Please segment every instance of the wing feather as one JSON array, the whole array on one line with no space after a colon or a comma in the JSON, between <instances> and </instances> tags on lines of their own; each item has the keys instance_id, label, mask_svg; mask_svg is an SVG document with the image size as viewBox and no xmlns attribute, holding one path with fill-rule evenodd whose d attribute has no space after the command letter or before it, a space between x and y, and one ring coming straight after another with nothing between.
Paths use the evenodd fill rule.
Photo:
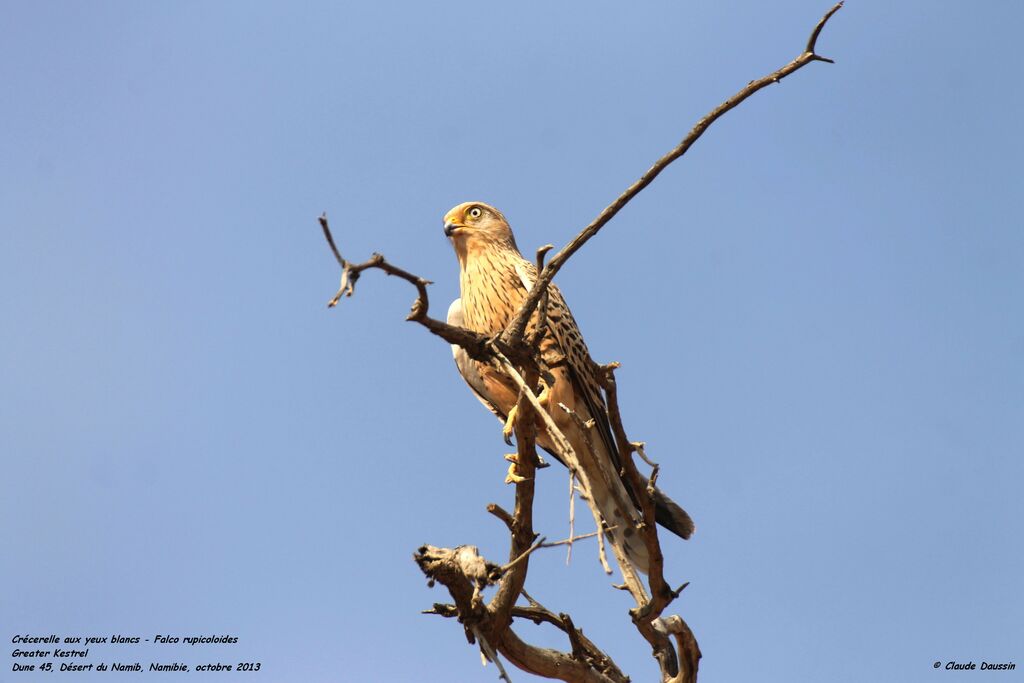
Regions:
<instances>
[{"instance_id":1,"label":"wing feather","mask_svg":"<svg viewBox=\"0 0 1024 683\"><path fill-rule=\"evenodd\" d=\"M582 398L616 473L622 470L623 464L610 424L607 411L607 403L601 386L596 377L597 367L591 357L577 325L558 287L551 283L548 295L548 328L557 345L562 356L568 360L567 369L576 395ZM687 513L659 489L655 488L656 519L660 524L685 539L689 539L694 530L694 523ZM526 291L532 289L537 276L536 267L524 259L516 261L516 271ZM621 481L633 505L640 509L639 495L625 479Z\"/></svg>"},{"instance_id":2,"label":"wing feather","mask_svg":"<svg viewBox=\"0 0 1024 683\"><path fill-rule=\"evenodd\" d=\"M476 362L471 359L462 347L452 343L451 347L454 359L459 372L478 400L491 412L504 421L506 417L487 395L487 386ZM464 323L461 298L456 298L450 306L447 315L447 324L464 328Z\"/></svg>"}]
</instances>

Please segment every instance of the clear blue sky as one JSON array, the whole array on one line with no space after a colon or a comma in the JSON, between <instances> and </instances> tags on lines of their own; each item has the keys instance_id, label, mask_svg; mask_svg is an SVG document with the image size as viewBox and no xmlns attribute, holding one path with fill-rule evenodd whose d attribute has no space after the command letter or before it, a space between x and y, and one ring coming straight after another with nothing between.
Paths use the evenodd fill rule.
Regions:
<instances>
[{"instance_id":1,"label":"clear blue sky","mask_svg":"<svg viewBox=\"0 0 1024 683\"><path fill-rule=\"evenodd\" d=\"M439 219L455 203L480 198L505 211L524 250L565 242L707 111L747 82L793 59L830 0L793 2L381 3L36 2L8 4L0 53L0 387L0 541L0 640L17 633L129 635L233 633L241 642L230 649L152 646L121 658L148 661L262 661L261 681L361 681L496 680L453 622L418 614L447 594L428 588L410 557L417 545L475 543L492 559L507 553L507 536L483 506L511 502L498 426L463 387L444 343L403 320L413 294L406 284L369 273L337 311L324 308L339 275L314 218L326 209L344 254L361 259L375 250L437 283L431 290L436 315L457 295L457 264ZM626 425L664 466L661 483L696 519L693 541L665 540L671 582L692 582L677 607L699 636L705 681L934 681L954 674L931 669L933 660L1017 661L1016 681L1024 668L1022 445L1024 441L1024 243L1020 205L1024 192L1019 2L852 2L827 27L818 46L836 65L814 64L731 112L576 257L558 278L598 361L618 360ZM529 590L552 609L566 611L638 681L654 680L657 670L626 618L629 597L609 588L588 545L567 568L560 550L533 561ZM553 467L538 482L538 529L552 539L566 535L566 479ZM563 637L526 623L523 637L565 648ZM4 653L0 681L26 681Z\"/></svg>"}]
</instances>

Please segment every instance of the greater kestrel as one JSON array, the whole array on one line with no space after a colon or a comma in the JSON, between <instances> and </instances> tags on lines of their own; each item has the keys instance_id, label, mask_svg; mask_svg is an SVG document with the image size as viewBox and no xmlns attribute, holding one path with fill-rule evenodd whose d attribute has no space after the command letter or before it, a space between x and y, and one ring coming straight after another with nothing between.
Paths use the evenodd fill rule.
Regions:
<instances>
[{"instance_id":1,"label":"greater kestrel","mask_svg":"<svg viewBox=\"0 0 1024 683\"><path fill-rule=\"evenodd\" d=\"M558 288L553 283L549 288L545 327L539 349L554 381L544 388L548 412L568 439L591 487L584 493L605 524L612 542L619 545L638 569L648 571L647 549L636 530L639 495L620 476L620 458L609 424L605 399L597 374L598 369ZM498 210L481 202L464 202L444 215L444 232L452 241L459 261L461 298L454 301L449 309L448 322L489 336L503 331L519 309L537 277L537 268L520 254L508 222ZM492 365L471 360L458 345L452 347L458 369L481 402L504 421L518 401L518 390L511 379ZM690 537L695 526L687 513L656 488L655 497L657 523L685 539ZM547 432L540 430L537 437L538 444L557 457ZM559 405L575 412L584 423L593 419L593 426L586 435L579 423ZM534 329L540 318L535 314L531 325Z\"/></svg>"}]
</instances>

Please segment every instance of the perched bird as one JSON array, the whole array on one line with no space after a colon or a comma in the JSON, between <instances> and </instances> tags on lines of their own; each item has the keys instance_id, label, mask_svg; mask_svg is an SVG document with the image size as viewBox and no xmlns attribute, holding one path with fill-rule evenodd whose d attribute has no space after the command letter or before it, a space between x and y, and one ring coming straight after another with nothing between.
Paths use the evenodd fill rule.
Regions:
<instances>
[{"instance_id":1,"label":"perched bird","mask_svg":"<svg viewBox=\"0 0 1024 683\"><path fill-rule=\"evenodd\" d=\"M647 573L649 562L645 544L635 528L640 517L639 496L620 475L621 461L610 426L598 369L558 288L553 284L549 286L545 327L540 343L540 354L551 373L539 397L557 426L567 437L591 487L584 492L589 504L595 508L612 543L620 547L639 570ZM444 217L444 232L453 244L460 266L460 298L453 302L448 313L448 322L489 336L501 332L517 313L537 277L537 268L520 254L508 222L497 209L481 202L467 202L454 207ZM512 379L492 365L473 360L457 344L451 347L460 373L483 404L506 423L506 439L511 428L510 414L518 402L518 390ZM655 489L656 522L686 540L695 528L688 514L659 490ZM537 435L537 443L557 458L549 435L542 428ZM576 413L584 424L593 419L593 427L586 431L561 405ZM536 312L528 329L535 330L540 318ZM515 477L513 464L509 477Z\"/></svg>"}]
</instances>

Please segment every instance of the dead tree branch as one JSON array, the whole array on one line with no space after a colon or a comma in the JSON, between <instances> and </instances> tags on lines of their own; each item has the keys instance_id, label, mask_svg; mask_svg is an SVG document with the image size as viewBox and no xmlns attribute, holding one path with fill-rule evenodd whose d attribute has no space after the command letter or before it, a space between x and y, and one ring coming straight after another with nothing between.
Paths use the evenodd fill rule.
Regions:
<instances>
[{"instance_id":1,"label":"dead tree branch","mask_svg":"<svg viewBox=\"0 0 1024 683\"><path fill-rule=\"evenodd\" d=\"M382 254L374 254L364 263L351 263L341 256L324 214L318 221L342 272L339 289L328 305L334 307L342 297L351 297L362 273L373 268L409 282L418 292L407 319L420 324L449 343L463 348L473 360L493 365L520 390L514 423L517 451L511 457L510 479L515 482L515 506L512 514L493 503L487 509L507 526L511 536L508 560L503 566L483 559L474 545L449 549L423 545L413 557L432 586L436 581L446 587L455 604L435 604L427 613L458 619L469 642L478 644L485 659L496 662L503 680L510 679L499 658L504 657L518 668L543 677L578 683L625 683L629 679L615 663L577 628L568 614L555 614L532 599L524 590L531 554L539 548L571 543L589 535L571 536L565 541L546 543L534 533L532 512L536 471L542 465L536 450L537 429L543 429L556 455L564 462L584 490L593 491L571 445L533 391L546 370L538 352L546 322L548 286L565 263L671 163L685 154L715 121L755 93L815 61L833 62L815 53L817 40L826 23L844 4L839 1L816 24L802 53L783 67L750 83L699 120L682 141L662 157L544 265L544 257L551 245L537 250L538 276L522 306L499 336L490 337L429 317L428 280L389 263ZM603 476L622 476L637 494L641 517L637 526L650 558L646 585L617 545L611 543L624 579L619 587L630 592L636 604L629 612L636 629L650 645L660 667L662 683L696 683L701 652L694 635L681 616L662 614L688 584L673 591L664 578L664 561L657 532L655 508L659 467L646 458L642 442L630 442L622 423L613 364L600 367L610 424L619 449L622 472L598 472ZM569 651L565 652L525 644L512 627L515 618L550 624L567 635ZM607 572L600 515L593 510L602 564ZM638 471L633 455L639 455L652 469L649 480ZM537 333L526 339L525 330L536 312ZM483 598L484 590L496 584L497 590L488 603ZM529 606L517 604L521 595L527 598Z\"/></svg>"},{"instance_id":2,"label":"dead tree branch","mask_svg":"<svg viewBox=\"0 0 1024 683\"><path fill-rule=\"evenodd\" d=\"M417 289L418 295L411 308L406 320L419 323L425 327L432 333L450 343L459 345L475 360L487 362L492 356L490 349L494 343L502 343L461 327L453 326L428 316L429 300L427 288L432 282L389 263L383 255L375 252L366 262L355 264L350 262L341 255L337 247L325 212L317 219L330 248L342 270L338 292L328 301L328 307L335 307L343 297L351 297L355 292L355 286L364 270L376 269L409 282ZM509 354L518 358L519 354L515 350L508 349Z\"/></svg>"},{"instance_id":3,"label":"dead tree branch","mask_svg":"<svg viewBox=\"0 0 1024 683\"><path fill-rule=\"evenodd\" d=\"M650 644L666 680L675 680L682 670L692 671L692 678L680 679L685 683L696 680L697 664L701 654L694 639L694 652L675 652L666 634L657 630L655 623L677 594L673 592L664 579L664 561L660 546L655 517L654 488L642 476L637 469L632 457L636 447L628 438L624 429L619 408L614 373L617 363L603 366L609 419L615 438L620 450L620 459L623 464L625 478L630 481L632 490L647 494L639 496L642 516L641 535L647 548L649 560L648 582L651 592L650 598L635 588L627 576L626 584L637 603L637 607L629 612L637 629ZM694 657L681 666L678 658ZM651 479L652 483L658 474L656 466Z\"/></svg>"}]
</instances>

